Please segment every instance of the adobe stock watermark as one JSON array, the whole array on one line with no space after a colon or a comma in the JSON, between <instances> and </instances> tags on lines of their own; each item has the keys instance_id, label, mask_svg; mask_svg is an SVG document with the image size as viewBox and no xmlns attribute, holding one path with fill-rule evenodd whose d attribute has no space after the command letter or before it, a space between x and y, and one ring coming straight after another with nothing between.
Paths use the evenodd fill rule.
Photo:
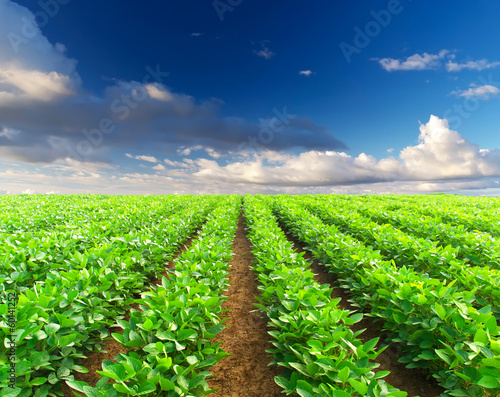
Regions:
<instances>
[{"instance_id":1,"label":"adobe stock watermark","mask_svg":"<svg viewBox=\"0 0 500 397\"><path fill-rule=\"evenodd\" d=\"M275 135L281 133L291 122L296 116L288 113L286 107L284 107L282 112L275 108L272 111L275 116L269 120L267 124L260 129L256 135L252 135L238 145L237 150L239 152L252 152L257 153L262 151L275 139ZM226 172L212 177L212 181L222 190L222 186L227 187L227 184L231 182L231 176Z\"/></svg>"},{"instance_id":2,"label":"adobe stock watermark","mask_svg":"<svg viewBox=\"0 0 500 397\"><path fill-rule=\"evenodd\" d=\"M370 13L373 19L366 23L363 29L358 26L353 27L355 34L351 43L341 42L339 46L348 64L351 64L353 55L359 55L362 51L364 49L370 45L371 41L381 33L383 29L389 26L393 19L393 16L400 14L404 9L404 8L400 0L389 0L386 9L378 11L371 10Z\"/></svg>"},{"instance_id":3,"label":"adobe stock watermark","mask_svg":"<svg viewBox=\"0 0 500 397\"><path fill-rule=\"evenodd\" d=\"M228 12L233 12L237 6L238 6L244 1L242 0L214 0L212 4L221 22L223 22L225 18L224 14Z\"/></svg>"},{"instance_id":4,"label":"adobe stock watermark","mask_svg":"<svg viewBox=\"0 0 500 397\"><path fill-rule=\"evenodd\" d=\"M265 145L269 145L274 139L276 134L282 132L291 122L297 116L286 113L288 108L284 107L282 112L275 108L272 111L276 117L270 119L268 124L260 129L257 135L249 136L247 140L240 143L237 150L240 152L251 149L256 152L265 149Z\"/></svg>"},{"instance_id":5,"label":"adobe stock watermark","mask_svg":"<svg viewBox=\"0 0 500 397\"><path fill-rule=\"evenodd\" d=\"M149 96L145 86L153 82L162 83L164 79L169 73L160 71L160 64L154 69L148 66L145 69L147 73L142 80L142 84L138 83L133 87L128 94L122 94L120 98L115 99L110 106L110 111L117 116L119 120L123 121L128 118L132 111ZM117 126L116 122L109 117L104 117L99 122L95 129L89 130L86 129L82 130L83 139L78 142L75 147L68 145L65 148L69 157L82 162L87 157L91 155L96 148L102 144L104 140L104 136L112 133L116 130Z\"/></svg>"},{"instance_id":6,"label":"adobe stock watermark","mask_svg":"<svg viewBox=\"0 0 500 397\"><path fill-rule=\"evenodd\" d=\"M16 382L16 345L15 341L17 332L17 321L16 317L18 297L16 293L7 293L6 296L1 298L2 304L7 305L7 313L6 315L7 319L6 324L10 335L5 340L4 344L7 349L8 363L8 375L9 383L7 387L15 390Z\"/></svg>"},{"instance_id":7,"label":"adobe stock watermark","mask_svg":"<svg viewBox=\"0 0 500 397\"><path fill-rule=\"evenodd\" d=\"M8 34L8 38L13 49L16 54L20 52L20 46L28 44L30 40L37 36L40 30L48 24L50 20L58 15L62 6L66 5L72 0L41 0L37 3L40 9L34 12L34 21L31 20L25 17L21 18L22 25L21 34L11 32Z\"/></svg>"},{"instance_id":8,"label":"adobe stock watermark","mask_svg":"<svg viewBox=\"0 0 500 397\"><path fill-rule=\"evenodd\" d=\"M473 113L477 111L480 107L481 100L486 100L477 95L471 95L469 96L459 96L464 99L459 103L455 103L452 107L446 110L443 114L443 118L448 120L451 129L458 130L462 124L464 120L469 118ZM487 78L481 75L477 77L476 85L500 87L500 81L493 81L493 74L489 74Z\"/></svg>"}]
</instances>

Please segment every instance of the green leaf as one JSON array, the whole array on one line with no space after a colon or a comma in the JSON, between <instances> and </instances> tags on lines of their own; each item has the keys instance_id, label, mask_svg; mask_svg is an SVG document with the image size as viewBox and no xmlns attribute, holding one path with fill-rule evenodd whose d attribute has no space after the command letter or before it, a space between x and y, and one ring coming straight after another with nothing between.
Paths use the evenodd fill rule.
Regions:
<instances>
[{"instance_id":1,"label":"green leaf","mask_svg":"<svg viewBox=\"0 0 500 397\"><path fill-rule=\"evenodd\" d=\"M133 347L131 348L137 347L141 347L144 345L144 341L141 339L133 339L124 344L127 347Z\"/></svg>"},{"instance_id":2,"label":"green leaf","mask_svg":"<svg viewBox=\"0 0 500 397\"><path fill-rule=\"evenodd\" d=\"M275 376L274 379L277 384L281 387L286 390L289 390L290 385L289 381L285 378L281 376Z\"/></svg>"},{"instance_id":3,"label":"green leaf","mask_svg":"<svg viewBox=\"0 0 500 397\"><path fill-rule=\"evenodd\" d=\"M341 382L343 383L347 382L347 381L349 377L350 371L349 367L344 367L343 369L338 372L338 376Z\"/></svg>"},{"instance_id":4,"label":"green leaf","mask_svg":"<svg viewBox=\"0 0 500 397\"><path fill-rule=\"evenodd\" d=\"M195 356L189 356L185 358L187 359L186 360L190 365L195 364L199 361L197 357Z\"/></svg>"},{"instance_id":5,"label":"green leaf","mask_svg":"<svg viewBox=\"0 0 500 397\"><path fill-rule=\"evenodd\" d=\"M58 331L61 327L59 324L55 323L50 323L46 325L45 326L45 332L49 335L50 335Z\"/></svg>"},{"instance_id":6,"label":"green leaf","mask_svg":"<svg viewBox=\"0 0 500 397\"><path fill-rule=\"evenodd\" d=\"M127 395L135 395L135 391L128 387L128 386L121 384L114 383L113 386L117 392L118 391L119 393L123 393Z\"/></svg>"},{"instance_id":7,"label":"green leaf","mask_svg":"<svg viewBox=\"0 0 500 397\"><path fill-rule=\"evenodd\" d=\"M23 390L17 387L13 389L9 387L5 387L5 388L0 389L0 397L15 397L19 395L21 392Z\"/></svg>"},{"instance_id":8,"label":"green leaf","mask_svg":"<svg viewBox=\"0 0 500 397\"><path fill-rule=\"evenodd\" d=\"M490 376L483 376L477 383L477 385L481 386L486 388L493 389L500 387L500 383L498 379L494 377Z\"/></svg>"},{"instance_id":9,"label":"green leaf","mask_svg":"<svg viewBox=\"0 0 500 397\"><path fill-rule=\"evenodd\" d=\"M360 395L365 396L367 392L368 388L368 386L360 382L355 379L349 379L349 383Z\"/></svg>"},{"instance_id":10,"label":"green leaf","mask_svg":"<svg viewBox=\"0 0 500 397\"><path fill-rule=\"evenodd\" d=\"M374 379L380 379L385 377L390 374L390 371L380 371L376 372L376 373L374 377Z\"/></svg>"},{"instance_id":11,"label":"green leaf","mask_svg":"<svg viewBox=\"0 0 500 397\"><path fill-rule=\"evenodd\" d=\"M483 358L481 362L484 366L488 366L496 368L500 368L500 358Z\"/></svg>"},{"instance_id":12,"label":"green leaf","mask_svg":"<svg viewBox=\"0 0 500 397\"><path fill-rule=\"evenodd\" d=\"M160 384L161 388L163 391L167 391L174 390L175 388L175 383L165 378L160 378Z\"/></svg>"},{"instance_id":13,"label":"green leaf","mask_svg":"<svg viewBox=\"0 0 500 397\"><path fill-rule=\"evenodd\" d=\"M314 397L313 391L313 387L307 382L303 380L299 380L297 381L296 392L302 397Z\"/></svg>"},{"instance_id":14,"label":"green leaf","mask_svg":"<svg viewBox=\"0 0 500 397\"><path fill-rule=\"evenodd\" d=\"M156 333L156 337L161 340L167 340L174 341L176 340L175 336L172 332L166 331L160 331Z\"/></svg>"},{"instance_id":15,"label":"green leaf","mask_svg":"<svg viewBox=\"0 0 500 397\"><path fill-rule=\"evenodd\" d=\"M66 384L70 387L78 391L83 392L84 392L84 386L88 386L89 385L85 382L79 381L66 381Z\"/></svg>"},{"instance_id":16,"label":"green leaf","mask_svg":"<svg viewBox=\"0 0 500 397\"><path fill-rule=\"evenodd\" d=\"M177 332L177 339L178 341L182 341L188 339L195 339L197 335L198 335L196 331L192 330L188 330L184 329Z\"/></svg>"},{"instance_id":17,"label":"green leaf","mask_svg":"<svg viewBox=\"0 0 500 397\"><path fill-rule=\"evenodd\" d=\"M154 324L153 323L150 319L148 319L144 322L143 327L146 331L150 331L153 327Z\"/></svg>"},{"instance_id":18,"label":"green leaf","mask_svg":"<svg viewBox=\"0 0 500 397\"><path fill-rule=\"evenodd\" d=\"M443 320L446 318L446 309L442 307L439 303L436 302L434 306L435 310L439 317Z\"/></svg>"},{"instance_id":19,"label":"green leaf","mask_svg":"<svg viewBox=\"0 0 500 397\"><path fill-rule=\"evenodd\" d=\"M355 323L356 323L362 320L363 318L363 313L356 313L350 316L350 317L354 322Z\"/></svg>"},{"instance_id":20,"label":"green leaf","mask_svg":"<svg viewBox=\"0 0 500 397\"><path fill-rule=\"evenodd\" d=\"M148 383L143 383L139 388L137 392L137 395L142 395L151 393L156 391L156 387L154 384Z\"/></svg>"},{"instance_id":21,"label":"green leaf","mask_svg":"<svg viewBox=\"0 0 500 397\"><path fill-rule=\"evenodd\" d=\"M122 365L118 364L113 364L115 365L111 365L107 366L105 371L95 371L98 373L105 376L117 381L122 381L125 377L126 373L125 369Z\"/></svg>"},{"instance_id":22,"label":"green leaf","mask_svg":"<svg viewBox=\"0 0 500 397\"><path fill-rule=\"evenodd\" d=\"M469 395L466 391L462 390L453 390L455 391L451 391L447 392L452 396L457 397L468 397Z\"/></svg>"},{"instance_id":23,"label":"green leaf","mask_svg":"<svg viewBox=\"0 0 500 397\"><path fill-rule=\"evenodd\" d=\"M84 392L87 397L102 397L102 394L95 388L89 386L85 386L84 388Z\"/></svg>"},{"instance_id":24,"label":"green leaf","mask_svg":"<svg viewBox=\"0 0 500 397\"><path fill-rule=\"evenodd\" d=\"M71 374L71 372L68 368L60 367L57 371L57 377L60 379L67 377Z\"/></svg>"},{"instance_id":25,"label":"green leaf","mask_svg":"<svg viewBox=\"0 0 500 397\"><path fill-rule=\"evenodd\" d=\"M335 397L352 397L352 395L344 391L340 390L334 390L332 396Z\"/></svg>"},{"instance_id":26,"label":"green leaf","mask_svg":"<svg viewBox=\"0 0 500 397\"><path fill-rule=\"evenodd\" d=\"M488 345L488 341L489 341L488 337L486 333L483 329L478 329L474 337L474 342L479 342L486 346Z\"/></svg>"},{"instance_id":27,"label":"green leaf","mask_svg":"<svg viewBox=\"0 0 500 397\"><path fill-rule=\"evenodd\" d=\"M61 337L58 341L58 346L60 347L64 347L72 344L75 339L76 339L77 335L78 334L69 334L71 335L66 335Z\"/></svg>"},{"instance_id":28,"label":"green leaf","mask_svg":"<svg viewBox=\"0 0 500 397\"><path fill-rule=\"evenodd\" d=\"M444 361L449 365L451 365L452 361L450 357L445 353L445 349L435 349L436 354Z\"/></svg>"}]
</instances>

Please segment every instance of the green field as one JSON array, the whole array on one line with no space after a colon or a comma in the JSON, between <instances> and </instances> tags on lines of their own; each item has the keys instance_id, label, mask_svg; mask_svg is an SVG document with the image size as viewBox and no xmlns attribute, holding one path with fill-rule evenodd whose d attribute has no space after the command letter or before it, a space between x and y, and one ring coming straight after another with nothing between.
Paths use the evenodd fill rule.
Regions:
<instances>
[{"instance_id":1,"label":"green field","mask_svg":"<svg viewBox=\"0 0 500 397\"><path fill-rule=\"evenodd\" d=\"M0 332L5 347L0 351L0 396L202 396L211 391L212 368L230 358L223 348L228 329L224 302L236 298L229 291L232 264L237 256L233 243L240 221L251 246L249 275L258 282L258 295L252 303L268 325L261 330L271 343L268 351L270 366L278 371L271 377L282 393L297 396L416 396L410 385L415 369L429 382L422 396L499 396L500 386L500 199L449 195L406 196L278 195L169 195L165 196L45 195L0 196L1 249L0 288L2 298ZM379 366L386 347L398 347L388 370ZM90 366L88 356L102 357L113 342L118 352ZM333 282L321 283L310 267L313 261ZM331 294L335 289L346 295L344 300Z\"/></svg>"}]
</instances>

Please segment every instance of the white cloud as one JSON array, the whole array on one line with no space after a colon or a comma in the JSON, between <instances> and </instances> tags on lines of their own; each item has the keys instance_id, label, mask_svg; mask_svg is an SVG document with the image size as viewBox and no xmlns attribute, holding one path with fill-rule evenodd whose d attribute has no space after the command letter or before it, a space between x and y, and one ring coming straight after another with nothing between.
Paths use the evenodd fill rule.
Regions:
<instances>
[{"instance_id":1,"label":"white cloud","mask_svg":"<svg viewBox=\"0 0 500 397\"><path fill-rule=\"evenodd\" d=\"M191 148L187 147L182 147L177 150L177 151L180 155L187 156L189 156L191 152Z\"/></svg>"},{"instance_id":2,"label":"white cloud","mask_svg":"<svg viewBox=\"0 0 500 397\"><path fill-rule=\"evenodd\" d=\"M484 85L479 87L473 86L466 90L459 91L454 91L450 93L460 97L477 98L485 100L488 100L492 97L496 96L500 93L500 89L494 86L490 85Z\"/></svg>"},{"instance_id":3,"label":"white cloud","mask_svg":"<svg viewBox=\"0 0 500 397\"><path fill-rule=\"evenodd\" d=\"M205 33L200 33L194 32L193 34L192 32L190 36L194 37L198 37L203 35Z\"/></svg>"},{"instance_id":4,"label":"white cloud","mask_svg":"<svg viewBox=\"0 0 500 397\"><path fill-rule=\"evenodd\" d=\"M428 123L420 127L419 145L410 146L401 151L398 159L391 157L378 160L371 156L363 153L356 157L349 156L345 153L329 151L310 151L295 155L285 155L268 151L254 156L251 160L243 162L234 162L222 167L216 161L201 159L196 160L198 168L196 176L206 179L229 181L234 184L252 184L282 186L325 186L376 183L388 181L437 181L482 178L500 176L500 150L480 150L478 146L470 143L457 132L449 129L448 122L432 115Z\"/></svg>"},{"instance_id":5,"label":"white cloud","mask_svg":"<svg viewBox=\"0 0 500 397\"><path fill-rule=\"evenodd\" d=\"M133 155L129 153L125 153L125 155L128 159L129 158L133 159L135 157Z\"/></svg>"},{"instance_id":6,"label":"white cloud","mask_svg":"<svg viewBox=\"0 0 500 397\"><path fill-rule=\"evenodd\" d=\"M265 41L260 42L261 48L260 50L254 50L254 54L258 55L258 56L263 58L267 60L271 59L275 54L275 53L270 50L268 46L269 41L265 40Z\"/></svg>"},{"instance_id":7,"label":"white cloud","mask_svg":"<svg viewBox=\"0 0 500 397\"><path fill-rule=\"evenodd\" d=\"M209 148L205 148L205 150L209 156L216 159L221 157L221 154L216 151L215 149L208 147Z\"/></svg>"},{"instance_id":8,"label":"white cloud","mask_svg":"<svg viewBox=\"0 0 500 397\"><path fill-rule=\"evenodd\" d=\"M174 100L174 96L167 90L163 87L158 84L149 84L145 86L145 88L151 98L159 100L159 101L170 102Z\"/></svg>"},{"instance_id":9,"label":"white cloud","mask_svg":"<svg viewBox=\"0 0 500 397\"><path fill-rule=\"evenodd\" d=\"M76 72L76 61L66 57L64 53L66 49L64 45L59 43L52 45L42 33L35 22L34 15L30 10L10 1L0 0L0 105L10 105L15 102L26 104L32 101L49 102L75 95L80 85L80 78ZM29 39L25 33L29 31Z\"/></svg>"},{"instance_id":10,"label":"white cloud","mask_svg":"<svg viewBox=\"0 0 500 397\"><path fill-rule=\"evenodd\" d=\"M500 62L496 61L494 62L490 62L486 59L482 59L477 61L471 61L463 63L459 63L450 61L446 64L446 70L450 72L458 72L464 69L475 70L479 71L487 69L495 68L500 66Z\"/></svg>"},{"instance_id":11,"label":"white cloud","mask_svg":"<svg viewBox=\"0 0 500 397\"><path fill-rule=\"evenodd\" d=\"M157 158L153 156L143 155L137 155L139 156L135 156L135 159L139 160L153 163L157 163L159 162Z\"/></svg>"},{"instance_id":12,"label":"white cloud","mask_svg":"<svg viewBox=\"0 0 500 397\"><path fill-rule=\"evenodd\" d=\"M155 166L151 168L158 171L162 171L166 170L166 167L161 164L158 164Z\"/></svg>"},{"instance_id":13,"label":"white cloud","mask_svg":"<svg viewBox=\"0 0 500 397\"><path fill-rule=\"evenodd\" d=\"M495 68L500 66L500 62L497 61L491 62L486 59L476 60L478 61L459 62L455 61L456 55L450 51L443 49L437 54L430 54L425 52L422 54L415 54L404 59L384 58L373 58L372 60L377 61L386 71L415 70L422 70L437 69L443 67L443 65L448 72L459 72L465 69L481 71L487 69ZM443 63L444 59L448 59L447 63Z\"/></svg>"},{"instance_id":14,"label":"white cloud","mask_svg":"<svg viewBox=\"0 0 500 397\"><path fill-rule=\"evenodd\" d=\"M308 77L312 74L314 73L310 70L301 70L303 71L299 71L299 75L303 75Z\"/></svg>"},{"instance_id":15,"label":"white cloud","mask_svg":"<svg viewBox=\"0 0 500 397\"><path fill-rule=\"evenodd\" d=\"M81 193L85 192L127 194L203 193L419 193L462 190L471 193L484 191L491 195L500 195L500 151L496 149L482 149L471 143L457 132L450 129L447 121L431 115L429 122L420 126L419 143L401 150L398 158L392 156L379 159L364 153L354 157L342 152L330 151L309 151L298 154L290 154L269 150L263 151L241 161L232 160L221 166L216 160L202 158L179 161L164 160L164 164L174 168L169 170L169 175L141 173L123 173L118 169L99 169L91 164L72 164L48 165L36 170L9 169L0 172L2 187L5 191L20 193L28 188L34 191L59 191L63 193ZM152 170L165 172L166 166L158 163Z\"/></svg>"},{"instance_id":16,"label":"white cloud","mask_svg":"<svg viewBox=\"0 0 500 397\"><path fill-rule=\"evenodd\" d=\"M195 146L188 147L184 147L184 146L178 149L177 152L178 153L183 156L189 156L192 152L196 151L200 151L202 150L206 152L210 157L215 158L219 158L223 155L215 149L211 147L206 147L202 145L193 145Z\"/></svg>"},{"instance_id":17,"label":"white cloud","mask_svg":"<svg viewBox=\"0 0 500 397\"><path fill-rule=\"evenodd\" d=\"M442 49L438 54L431 54L427 53L419 54L415 54L403 60L390 58L373 58L387 71L412 70L422 70L435 69L441 66L441 61L450 51Z\"/></svg>"},{"instance_id":18,"label":"white cloud","mask_svg":"<svg viewBox=\"0 0 500 397\"><path fill-rule=\"evenodd\" d=\"M185 166L185 164L181 162L176 161L172 161L168 159L164 159L164 163L168 165L168 166L175 167L181 167Z\"/></svg>"},{"instance_id":19,"label":"white cloud","mask_svg":"<svg viewBox=\"0 0 500 397\"><path fill-rule=\"evenodd\" d=\"M252 137L257 137L261 129L259 123L220 115L223 102L214 98L199 101L188 95L174 92L160 82L168 75L160 65L145 68L145 74L137 81L115 81L98 96L85 90L76 70L76 61L67 57L64 44L51 44L34 22L34 14L26 8L6 0L0 0L0 133L0 158L29 163L53 163L72 158L82 162L111 163L115 153L129 153L133 150L161 153L165 156L173 155L182 146L183 155L187 155L199 145L213 158L228 154ZM331 132L307 118L296 116L266 147L277 150L316 149L341 149L346 147ZM30 40L23 36L24 20L31 26ZM262 42L262 56L269 58L271 54L266 42ZM20 38L15 46L11 42L12 34Z\"/></svg>"},{"instance_id":20,"label":"white cloud","mask_svg":"<svg viewBox=\"0 0 500 397\"><path fill-rule=\"evenodd\" d=\"M45 73L37 70L26 70L11 68L9 69L4 66L0 68L0 104L8 104L18 100L26 101L35 100L33 101L50 102L54 100L76 95L74 84L70 77L56 72Z\"/></svg>"},{"instance_id":21,"label":"white cloud","mask_svg":"<svg viewBox=\"0 0 500 397\"><path fill-rule=\"evenodd\" d=\"M477 145L472 144L457 132L450 129L448 121L432 115L428 123L420 126L419 145L407 147L399 154L404 163L407 178L415 180L433 180L479 178L496 176L500 175L500 150L481 150Z\"/></svg>"},{"instance_id":22,"label":"white cloud","mask_svg":"<svg viewBox=\"0 0 500 397\"><path fill-rule=\"evenodd\" d=\"M15 130L7 128L2 128L0 131L0 137L5 137L10 140L11 140L15 137L20 134L20 131Z\"/></svg>"}]
</instances>

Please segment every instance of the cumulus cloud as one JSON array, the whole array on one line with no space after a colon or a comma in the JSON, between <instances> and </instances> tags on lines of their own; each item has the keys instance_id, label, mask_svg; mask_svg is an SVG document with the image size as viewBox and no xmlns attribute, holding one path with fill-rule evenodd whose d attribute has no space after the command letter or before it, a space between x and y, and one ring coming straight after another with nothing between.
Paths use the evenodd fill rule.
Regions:
<instances>
[{"instance_id":1,"label":"cumulus cloud","mask_svg":"<svg viewBox=\"0 0 500 397\"><path fill-rule=\"evenodd\" d=\"M23 104L32 101L52 102L56 99L69 97L75 95L74 84L70 77L56 72L45 73L37 70L26 70L4 67L0 69L0 104L8 104L19 100Z\"/></svg>"},{"instance_id":2,"label":"cumulus cloud","mask_svg":"<svg viewBox=\"0 0 500 397\"><path fill-rule=\"evenodd\" d=\"M158 171L162 171L166 170L166 167L161 164L158 164L155 166L151 168Z\"/></svg>"},{"instance_id":3,"label":"cumulus cloud","mask_svg":"<svg viewBox=\"0 0 500 397\"><path fill-rule=\"evenodd\" d=\"M76 61L65 56L65 48L61 43L51 44L42 33L35 21L34 14L26 8L7 0L0 0L0 106L13 101L25 103L32 101L41 101L46 102L74 95L80 86L81 80L76 71ZM29 31L29 36L25 35Z\"/></svg>"},{"instance_id":4,"label":"cumulus cloud","mask_svg":"<svg viewBox=\"0 0 500 397\"><path fill-rule=\"evenodd\" d=\"M476 145L469 142L456 131L450 130L448 121L431 115L430 121L420 127L419 145L406 147L400 154L400 158L403 160L407 177L414 180L461 179L500 176L500 150L491 150L481 149Z\"/></svg>"},{"instance_id":5,"label":"cumulus cloud","mask_svg":"<svg viewBox=\"0 0 500 397\"><path fill-rule=\"evenodd\" d=\"M285 186L324 186L387 182L388 181L435 181L483 178L500 176L500 150L482 150L476 145L470 143L457 132L450 129L448 121L432 115L429 122L420 126L419 145L409 146L401 151L398 159L390 157L379 160L364 153L354 157L342 152L326 151L308 151L297 155L266 152L256 155L249 161L238 161L222 166L215 161L203 159L197 161L198 170L195 175L202 178L239 183Z\"/></svg>"},{"instance_id":6,"label":"cumulus cloud","mask_svg":"<svg viewBox=\"0 0 500 397\"><path fill-rule=\"evenodd\" d=\"M494 86L490 85L476 86L472 85L472 87L466 90L458 90L451 93L459 97L476 98L485 100L489 100L491 98L500 94L500 89Z\"/></svg>"},{"instance_id":7,"label":"cumulus cloud","mask_svg":"<svg viewBox=\"0 0 500 397\"><path fill-rule=\"evenodd\" d=\"M133 172L122 172L118 169L107 169L91 164L44 165L43 170L30 171L10 168L0 172L3 190L18 193L28 188L42 192L58 190L65 186L63 193L128 193L155 194L178 193L345 193L423 193L461 190L471 192L481 189L491 194L500 194L500 150L481 149L450 128L447 120L432 116L427 123L420 126L419 143L405 148L396 156L379 159L364 153L357 156L351 156L343 152L314 150L293 154L270 150L261 151L241 160L224 161L224 165L215 158L199 158L176 161L166 159L152 167L153 174ZM169 166L168 175L160 171L166 171L165 165Z\"/></svg>"},{"instance_id":8,"label":"cumulus cloud","mask_svg":"<svg viewBox=\"0 0 500 397\"><path fill-rule=\"evenodd\" d=\"M303 71L299 71L299 75L303 75L308 77L314 73L313 71L309 70L301 70Z\"/></svg>"},{"instance_id":9,"label":"cumulus cloud","mask_svg":"<svg viewBox=\"0 0 500 397\"><path fill-rule=\"evenodd\" d=\"M415 54L404 59L382 58L383 59L374 58L386 71L413 70L422 70L435 69L441 66L441 61L451 52L444 49L437 54L430 54L425 52L422 54Z\"/></svg>"}]
</instances>

